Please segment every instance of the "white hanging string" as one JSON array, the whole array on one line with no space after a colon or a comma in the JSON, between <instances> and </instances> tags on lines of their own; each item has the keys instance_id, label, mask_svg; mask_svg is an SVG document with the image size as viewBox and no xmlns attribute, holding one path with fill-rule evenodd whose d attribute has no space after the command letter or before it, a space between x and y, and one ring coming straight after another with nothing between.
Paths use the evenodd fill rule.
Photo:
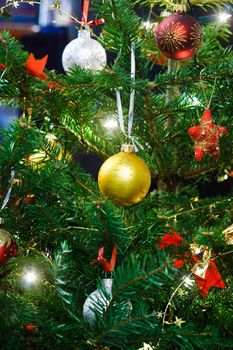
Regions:
<instances>
[{"instance_id":1,"label":"white hanging string","mask_svg":"<svg viewBox=\"0 0 233 350\"><path fill-rule=\"evenodd\" d=\"M4 209L8 202L10 198L11 193L14 182L15 176L15 172L13 168L11 171L11 173L10 186L6 195L3 202L2 206L0 210L1 212Z\"/></svg>"},{"instance_id":2,"label":"white hanging string","mask_svg":"<svg viewBox=\"0 0 233 350\"><path fill-rule=\"evenodd\" d=\"M136 89L132 88L131 87L130 98L128 117L128 137L131 141L134 146L136 152L138 151L138 147L142 149L143 149L143 146L136 140L134 136L130 135L132 134L132 132L134 113L134 112L135 90ZM119 122L120 128L123 134L126 135L124 123L123 109L122 106L121 97L119 89L116 89L116 97L118 113ZM134 83L135 79L136 70L135 53L135 45L133 42L131 45L131 79Z\"/></svg>"},{"instance_id":3,"label":"white hanging string","mask_svg":"<svg viewBox=\"0 0 233 350\"><path fill-rule=\"evenodd\" d=\"M120 128L123 134L125 134L124 122L123 113L122 105L121 101L121 97L119 89L116 89L116 93L117 105L119 121Z\"/></svg>"},{"instance_id":4,"label":"white hanging string","mask_svg":"<svg viewBox=\"0 0 233 350\"><path fill-rule=\"evenodd\" d=\"M128 137L130 138L131 136L133 123L134 113L134 107L135 93L135 89L133 88L131 89L130 98L130 102L128 116ZM135 47L134 43L132 43L131 48L131 79L134 83L135 79L136 70L135 55Z\"/></svg>"}]
</instances>

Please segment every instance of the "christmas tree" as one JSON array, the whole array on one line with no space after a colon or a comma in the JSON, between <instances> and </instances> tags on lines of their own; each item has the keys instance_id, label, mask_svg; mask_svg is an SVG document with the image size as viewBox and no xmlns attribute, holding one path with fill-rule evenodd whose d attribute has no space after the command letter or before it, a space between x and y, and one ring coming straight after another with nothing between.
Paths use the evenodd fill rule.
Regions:
<instances>
[{"instance_id":1,"label":"christmas tree","mask_svg":"<svg viewBox=\"0 0 233 350\"><path fill-rule=\"evenodd\" d=\"M2 350L25 349L107 350L124 349L233 349L232 291L233 197L231 184L232 170L232 135L233 55L229 45L230 35L229 27L208 14L195 18L195 8L212 8L220 13L233 2L200 0L183 1L155 0L132 1L124 0L95 1L83 1L83 19L73 19L79 27L79 37L65 48L62 59L66 73L62 74L46 70L46 57L34 57L33 53L26 52L18 41L4 30L0 37L0 89L1 103L20 109L20 118L6 130L1 130L0 183L1 209L0 250L0 303L1 307L0 336ZM96 155L104 161L97 181L79 165L75 157L80 150ZM3 16L26 1L6 1L0 10ZM149 10L148 25L135 11L135 5ZM89 37L92 25L102 25L102 35ZM62 12L60 2L53 2L50 10ZM88 16L89 4L95 16L92 21ZM115 130L106 129L106 125L115 125ZM111 60L106 63L106 51Z\"/></svg>"}]
</instances>

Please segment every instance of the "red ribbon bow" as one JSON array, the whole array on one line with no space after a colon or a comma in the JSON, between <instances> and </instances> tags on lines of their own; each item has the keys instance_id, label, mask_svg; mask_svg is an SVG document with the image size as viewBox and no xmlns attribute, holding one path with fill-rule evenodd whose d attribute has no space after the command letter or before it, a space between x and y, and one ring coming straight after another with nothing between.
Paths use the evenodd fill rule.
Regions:
<instances>
[{"instance_id":1,"label":"red ribbon bow","mask_svg":"<svg viewBox=\"0 0 233 350\"><path fill-rule=\"evenodd\" d=\"M103 255L104 253L104 247L101 247L98 252L98 258L92 263L100 262L103 266L105 272L112 272L115 266L117 253L117 248L114 244L113 253L112 251L111 261L109 262L105 259Z\"/></svg>"},{"instance_id":2,"label":"red ribbon bow","mask_svg":"<svg viewBox=\"0 0 233 350\"><path fill-rule=\"evenodd\" d=\"M225 285L219 273L216 265L213 260L210 260L207 267L203 278L195 273L193 273L196 282L201 294L202 298L204 299L208 293L209 289L212 287L225 288ZM171 245L177 246L182 243L183 239L179 234L174 231L170 230L170 234L168 234L162 237L158 244L159 245L159 249L163 249ZM197 256L189 254L184 254L183 257L185 259L177 259L174 261L174 265L177 269L181 267L188 262L191 267L192 267L202 261ZM178 256L180 255L175 255Z\"/></svg>"},{"instance_id":3,"label":"red ribbon bow","mask_svg":"<svg viewBox=\"0 0 233 350\"><path fill-rule=\"evenodd\" d=\"M169 230L169 234L164 235L160 241L159 242L159 249L162 249L166 248L171 245L177 246L181 244L183 240L183 238L176 232L172 230Z\"/></svg>"},{"instance_id":4,"label":"red ribbon bow","mask_svg":"<svg viewBox=\"0 0 233 350\"><path fill-rule=\"evenodd\" d=\"M104 23L106 23L105 22L104 18L102 18L94 20L88 21L88 15L89 5L90 1L88 0L84 0L83 6L82 17L82 21L80 23L85 26L95 26L100 25Z\"/></svg>"}]
</instances>

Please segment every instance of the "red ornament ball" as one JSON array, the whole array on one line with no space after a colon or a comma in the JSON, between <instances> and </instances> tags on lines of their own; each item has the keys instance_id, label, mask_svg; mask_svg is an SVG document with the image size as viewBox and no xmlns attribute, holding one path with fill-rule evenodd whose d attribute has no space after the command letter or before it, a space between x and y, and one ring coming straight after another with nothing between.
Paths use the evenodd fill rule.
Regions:
<instances>
[{"instance_id":1,"label":"red ornament ball","mask_svg":"<svg viewBox=\"0 0 233 350\"><path fill-rule=\"evenodd\" d=\"M169 58L177 60L184 60L190 58L196 54L201 44L202 36L201 28L198 22L192 17L188 15L184 12L175 12L175 13L165 18L159 25L156 32L156 37L158 46L162 53Z\"/></svg>"},{"instance_id":2,"label":"red ornament ball","mask_svg":"<svg viewBox=\"0 0 233 350\"><path fill-rule=\"evenodd\" d=\"M1 228L0 229L0 265L3 265L6 261L12 257L18 256L17 255L18 251L18 247L16 243L12 238L12 237L9 232Z\"/></svg>"}]
</instances>

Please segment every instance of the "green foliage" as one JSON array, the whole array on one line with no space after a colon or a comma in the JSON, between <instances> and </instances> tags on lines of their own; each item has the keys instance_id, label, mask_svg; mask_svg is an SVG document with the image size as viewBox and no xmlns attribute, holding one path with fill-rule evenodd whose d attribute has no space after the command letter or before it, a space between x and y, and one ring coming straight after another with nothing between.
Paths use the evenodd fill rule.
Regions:
<instances>
[{"instance_id":1,"label":"green foliage","mask_svg":"<svg viewBox=\"0 0 233 350\"><path fill-rule=\"evenodd\" d=\"M210 7L219 9L228 6L230 7L232 3L232 0L228 1L229 0L198 0L182 1L182 2L178 0L134 0L133 2L137 5L144 6L148 5L151 9L152 8L157 5L159 5L166 8L171 11L174 7L174 4L178 4L185 3L188 7L191 6L197 6L206 9Z\"/></svg>"},{"instance_id":2,"label":"green foliage","mask_svg":"<svg viewBox=\"0 0 233 350\"><path fill-rule=\"evenodd\" d=\"M1 215L6 220L5 228L18 240L19 255L0 268L0 302L2 314L0 325L1 349L70 350L114 350L121 349L140 350L145 342L155 349L169 350L232 349L232 248L225 240L223 230L233 223L233 193L230 185L226 193L215 192L208 197L203 189L212 181L219 186L217 179L222 178L232 170L232 136L233 54L227 44L230 36L229 27L210 25L203 27L203 44L196 58L176 63L168 61L169 70L165 65L158 67L159 51L152 31L143 28L141 18L133 11L132 4L126 0L96 1L92 9L107 21L99 41L115 56L113 64L97 74L76 67L67 75L46 71L47 77L44 81L30 75L24 67L28 55L19 43L6 32L1 33L0 52L1 73L0 80L0 103L21 108L21 118L0 134L0 196L3 200L8 190L11 170L15 169L17 182L13 187L9 202ZM77 164L76 157L79 150L96 153L104 159L119 151L120 145L129 141L119 130L112 134L105 131L103 124L105 116L117 114L115 89L120 87L125 121L127 117L131 87L136 90L133 134L143 147L138 154L149 165L152 176L152 189L143 201L131 207L116 206L100 194L96 181ZM207 246L226 285L225 289L211 288L206 298L202 300L197 284L187 288L183 279L192 273L188 263L178 270L173 264L175 257L190 253L190 243ZM200 162L194 161L193 144L187 133L188 128L199 123L200 117L210 101L215 124L228 127L228 135L220 139L221 156L217 161L208 155ZM83 319L83 305L86 299L97 287L107 301L107 306L100 300L94 302L95 324L91 326ZM99 248L104 246L104 258L110 261L114 243L118 249L116 268L112 274L105 273L97 258ZM176 230L183 238L183 245L159 250L158 242L170 230ZM40 274L39 283L26 288L22 281L25 270L32 267ZM137 73L135 83L130 79L130 45L133 40L135 44ZM194 6L224 6L226 1L190 1ZM112 296L107 295L100 279L113 277ZM169 7L170 1L144 0L141 5ZM57 140L52 142L47 138L49 132L57 136ZM31 156L36 154L41 159L33 163ZM35 325L34 330L28 330L26 325Z\"/></svg>"}]
</instances>

